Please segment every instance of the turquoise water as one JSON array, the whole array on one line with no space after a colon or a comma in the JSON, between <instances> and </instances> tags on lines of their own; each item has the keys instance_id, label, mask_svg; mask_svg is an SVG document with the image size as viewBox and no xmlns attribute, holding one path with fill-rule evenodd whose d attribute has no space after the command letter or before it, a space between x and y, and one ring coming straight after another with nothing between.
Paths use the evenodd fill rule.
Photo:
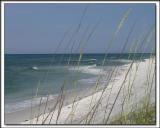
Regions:
<instances>
[{"instance_id":1,"label":"turquoise water","mask_svg":"<svg viewBox=\"0 0 160 128\"><path fill-rule=\"evenodd\" d=\"M38 98L42 96L46 97L47 94L53 95L59 93L62 85L65 81L65 90L70 92L70 90L74 91L74 84L76 80L76 89L85 89L86 87L90 87L94 85L96 79L100 73L109 73L112 67L116 65L121 65L126 64L131 62L133 55L128 60L129 54L122 54L124 55L116 54L110 54L107 56L107 60L104 65L105 69L101 67L105 54L84 54L82 58L81 62L78 62L79 54L16 54L12 55L7 54L5 57L5 112L10 112L15 111L21 108L24 108L30 105L30 100L32 96L36 94L38 87L38 92L37 96ZM142 54L137 54L133 57L138 60ZM143 59L147 58L151 54L143 54Z\"/></svg>"}]
</instances>

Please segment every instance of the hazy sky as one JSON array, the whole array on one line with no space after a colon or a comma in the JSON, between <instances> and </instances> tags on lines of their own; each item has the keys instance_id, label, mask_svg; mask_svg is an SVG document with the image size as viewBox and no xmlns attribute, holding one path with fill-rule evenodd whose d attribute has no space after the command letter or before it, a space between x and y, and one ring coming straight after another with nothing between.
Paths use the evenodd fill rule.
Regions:
<instances>
[{"instance_id":1,"label":"hazy sky","mask_svg":"<svg viewBox=\"0 0 160 128\"><path fill-rule=\"evenodd\" d=\"M114 31L122 16L127 10L131 8L131 12L119 33L115 38L108 52L120 52L127 37L129 32L135 22L135 26L128 41L125 52L129 52L130 47L133 47L136 40L140 39L143 40L143 37L147 34L150 29L155 23L155 4L110 4L104 3L100 4L69 4L71 3L63 4L59 4L51 3L49 4L5 4L5 53L59 53L74 52L79 52L78 48L80 40L82 43L82 49L84 46L83 52L92 53L101 53L105 52L107 45L110 41ZM146 47L144 51L140 50L140 52L149 52L153 51L154 45L154 38L153 36ZM87 36L97 23L100 22L92 36L87 41ZM66 33L64 40L60 46L56 52L56 48L60 42L63 38L65 33ZM76 34L77 27L80 23L81 18L82 20L79 31ZM87 8L86 13L83 13L86 7ZM83 18L82 19L82 14L85 14ZM74 37L71 39L72 35Z\"/></svg>"}]
</instances>

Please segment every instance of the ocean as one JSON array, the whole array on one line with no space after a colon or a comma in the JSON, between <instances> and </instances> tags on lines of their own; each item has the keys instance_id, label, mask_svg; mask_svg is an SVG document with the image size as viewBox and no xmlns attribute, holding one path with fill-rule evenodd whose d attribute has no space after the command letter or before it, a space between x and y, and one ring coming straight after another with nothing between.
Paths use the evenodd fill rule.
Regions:
<instances>
[{"instance_id":1,"label":"ocean","mask_svg":"<svg viewBox=\"0 0 160 128\"><path fill-rule=\"evenodd\" d=\"M107 59L103 66L102 65L105 54L83 54L80 62L79 60L79 54L5 54L5 86L4 90L5 96L5 113L10 113L16 111L22 110L28 107L30 107L31 103L31 99L33 99L33 105L37 105L42 96L45 100L47 97L49 94L49 99L53 99L60 91L63 84L64 86L64 90L69 93L76 90L81 91L94 86L97 79L100 74L105 74L110 72L114 66L119 66L130 63L132 62L132 58L139 60L140 58L145 59L151 55L148 53L145 54L137 53L135 54L108 54ZM103 80L102 83L107 81ZM37 96L34 99L33 96Z\"/></svg>"}]
</instances>

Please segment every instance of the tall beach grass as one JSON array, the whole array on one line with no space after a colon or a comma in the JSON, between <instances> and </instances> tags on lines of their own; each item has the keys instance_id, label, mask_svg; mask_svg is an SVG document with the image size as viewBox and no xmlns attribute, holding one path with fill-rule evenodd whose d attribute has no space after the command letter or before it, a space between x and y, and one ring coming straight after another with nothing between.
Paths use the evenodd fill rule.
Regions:
<instances>
[{"instance_id":1,"label":"tall beach grass","mask_svg":"<svg viewBox=\"0 0 160 128\"><path fill-rule=\"evenodd\" d=\"M141 103L133 104L131 107L130 105L132 101L132 96L137 94L133 94L134 84L136 78L136 74L139 70L139 66L143 59L143 53L140 57L139 62L136 61L136 54L139 48L144 50L144 51L153 37L155 29L153 26L147 33L143 38L144 39L138 38L133 41L134 45L130 47L130 53L127 59L131 59L131 63L129 65L126 69L124 76L117 93L115 94L115 98L112 102L110 101L112 93L116 86L113 81L116 77L120 71L120 66L114 66L110 74L103 74L99 73L98 77L94 85L94 88L91 96L91 100L89 102L89 111L79 120L77 124L92 124L96 123L97 116L103 106L103 115L100 122L102 124L155 124L156 120L155 119L156 114L155 109L155 101L153 104L150 100L152 90L154 85L155 77L155 58L154 53L150 55L150 60L147 68L146 75L146 83L144 87L145 92L145 96L141 99ZM46 112L49 100L49 90L45 103L43 112L40 114L40 110L42 105L42 96L40 99L38 107L38 111L34 116L32 109L32 100L31 103L31 109L30 124L46 124L52 124L53 116L56 117L54 124L59 124L61 114L63 110L65 98L65 92L66 78L62 83L60 92L59 93L54 104L50 106L50 110ZM108 62L108 55L111 48L118 34L121 30L127 21L127 20L131 14L131 8L124 13L124 14L119 21L110 41L107 43L104 58L101 65L103 70L105 64ZM77 50L79 49L79 55L77 63L75 65L76 68L79 68L84 53L83 52L87 44L97 30L98 26L101 22L97 22L89 32L89 27L86 28L84 34L80 40L78 45ZM86 6L82 14L80 21L77 26L75 32L71 35L70 39L66 48L70 47L70 57L69 55L67 66L70 66L70 62L72 57L72 53L76 42L77 42L76 37L78 35L81 28L87 12L89 6ZM77 111L82 111L77 109L79 104L78 100L79 100L77 95L75 95L71 104L71 110L67 116L67 117L63 123L69 124L73 124L77 123L75 120L77 120L75 116ZM111 116L113 112L115 106L121 94L123 94L122 103L120 108L120 113L113 117ZM119 58L120 59L123 52L126 48L132 33L134 32L134 28L136 25L134 23L130 30L124 43ZM70 33L71 26L65 33L58 45L54 53L57 53L65 39ZM45 81L49 73L49 69L45 75L43 80L38 82L36 93L31 97L36 98L41 87L40 85ZM99 90L101 79L105 77L108 82ZM77 78L73 82L73 88L77 88ZM50 66L52 66L54 60L54 56L50 61ZM100 91L100 96L96 97L93 95ZM35 122L32 121L33 118L37 118ZM43 115L42 119L40 118L41 114ZM63 57L59 60L63 60ZM107 96L105 95L107 90ZM104 100L106 101L104 104ZM142 35L139 36L142 37Z\"/></svg>"}]
</instances>

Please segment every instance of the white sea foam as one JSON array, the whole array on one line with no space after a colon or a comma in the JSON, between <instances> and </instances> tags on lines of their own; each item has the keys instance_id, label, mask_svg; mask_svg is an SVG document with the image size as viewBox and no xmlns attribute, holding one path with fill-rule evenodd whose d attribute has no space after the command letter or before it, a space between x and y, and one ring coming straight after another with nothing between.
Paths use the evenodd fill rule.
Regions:
<instances>
[{"instance_id":1,"label":"white sea foam","mask_svg":"<svg viewBox=\"0 0 160 128\"><path fill-rule=\"evenodd\" d=\"M38 70L38 67L34 66L31 68L34 70Z\"/></svg>"},{"instance_id":2,"label":"white sea foam","mask_svg":"<svg viewBox=\"0 0 160 128\"><path fill-rule=\"evenodd\" d=\"M79 82L82 82L92 84L96 82L97 81L97 77L91 77L93 78L83 79L79 80Z\"/></svg>"},{"instance_id":3,"label":"white sea foam","mask_svg":"<svg viewBox=\"0 0 160 128\"><path fill-rule=\"evenodd\" d=\"M42 100L41 99L41 97L39 97L31 99L25 100L20 102L12 103L6 103L5 106L5 113L9 113L18 111L23 110L26 108L32 107L31 106L32 103L32 106L38 105L40 103L40 99L42 104L43 103L47 101L47 96L43 96L45 97L42 97ZM48 100L52 100L52 99L56 98L56 95L49 95Z\"/></svg>"},{"instance_id":4,"label":"white sea foam","mask_svg":"<svg viewBox=\"0 0 160 128\"><path fill-rule=\"evenodd\" d=\"M70 67L69 70L74 71L72 70L77 71L79 71L83 73L87 73L95 75L104 74L104 73L103 69L97 67L95 63L94 65L82 66Z\"/></svg>"},{"instance_id":5,"label":"white sea foam","mask_svg":"<svg viewBox=\"0 0 160 128\"><path fill-rule=\"evenodd\" d=\"M131 63L132 61L133 60L125 59L110 59L110 61L115 62L113 61L118 62Z\"/></svg>"}]
</instances>

